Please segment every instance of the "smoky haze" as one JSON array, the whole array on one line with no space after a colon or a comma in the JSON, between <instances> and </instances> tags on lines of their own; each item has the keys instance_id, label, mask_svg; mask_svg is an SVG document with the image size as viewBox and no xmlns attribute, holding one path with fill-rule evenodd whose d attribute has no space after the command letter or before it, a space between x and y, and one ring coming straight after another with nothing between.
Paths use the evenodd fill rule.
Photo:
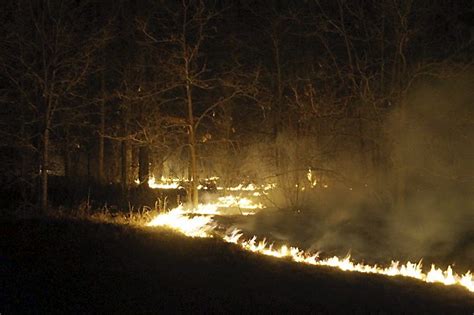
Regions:
<instances>
[{"instance_id":1,"label":"smoky haze","mask_svg":"<svg viewBox=\"0 0 474 315\"><path fill-rule=\"evenodd\" d=\"M472 269L474 260L474 91L474 77L472 72L466 76L420 83L413 87L407 96L403 111L393 111L384 123L385 145L391 148L390 171L379 169L372 172L373 176L355 182L333 181L327 189L319 186L312 190L301 193L299 206L290 212L283 201L288 199L286 188L277 190L268 196L267 204L269 209L235 224L245 232L268 237L273 240L296 245L304 249L319 250L328 255L343 255L349 252L357 259L382 263L395 259L417 261L423 258L426 263L455 264L461 269ZM355 169L349 171L345 162L354 160L353 156L336 158L344 166L345 178L360 171L357 163L352 164ZM251 159L263 165L262 159L256 159L254 151ZM404 191L403 198L396 199L400 190ZM382 179L376 174L385 174Z\"/></svg>"}]
</instances>

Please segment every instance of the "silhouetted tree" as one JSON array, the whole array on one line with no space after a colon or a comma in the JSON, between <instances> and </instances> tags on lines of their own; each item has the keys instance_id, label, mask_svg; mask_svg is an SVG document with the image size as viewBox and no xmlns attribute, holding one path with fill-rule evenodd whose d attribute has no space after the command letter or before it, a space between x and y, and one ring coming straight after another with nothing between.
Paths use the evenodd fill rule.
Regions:
<instances>
[{"instance_id":1,"label":"silhouetted tree","mask_svg":"<svg viewBox=\"0 0 474 315\"><path fill-rule=\"evenodd\" d=\"M11 106L17 106L16 111L22 113L21 125L29 127L21 139L35 149L38 154L38 162L41 179L41 209L46 210L48 206L48 174L50 167L51 134L65 121L58 121L58 113L63 112L72 118L81 105L82 98L77 94L84 85L88 76L94 53L98 47L95 41L98 30L94 30L92 24L85 22L90 18L88 8L89 3L84 2L79 5L74 1L46 1L20 1L10 4L8 8L11 15L5 22L6 36L3 44L1 61L2 73L9 83L9 94L12 99Z\"/></svg>"}]
</instances>

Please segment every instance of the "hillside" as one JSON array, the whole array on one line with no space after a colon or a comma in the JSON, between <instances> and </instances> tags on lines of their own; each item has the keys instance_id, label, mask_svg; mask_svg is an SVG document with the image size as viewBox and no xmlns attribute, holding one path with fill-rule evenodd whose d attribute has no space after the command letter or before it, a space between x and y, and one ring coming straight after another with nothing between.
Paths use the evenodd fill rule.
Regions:
<instances>
[{"instance_id":1,"label":"hillside","mask_svg":"<svg viewBox=\"0 0 474 315\"><path fill-rule=\"evenodd\" d=\"M343 272L331 269L297 265L288 261L254 255L243 251L235 246L211 239L190 239L167 230L147 229L77 220L39 219L20 220L16 219L3 219L0 224L0 277L1 289L0 314L35 313L191 313L324 313L428 314L472 314L474 307L473 294L461 288L429 285L413 280Z\"/></svg>"}]
</instances>

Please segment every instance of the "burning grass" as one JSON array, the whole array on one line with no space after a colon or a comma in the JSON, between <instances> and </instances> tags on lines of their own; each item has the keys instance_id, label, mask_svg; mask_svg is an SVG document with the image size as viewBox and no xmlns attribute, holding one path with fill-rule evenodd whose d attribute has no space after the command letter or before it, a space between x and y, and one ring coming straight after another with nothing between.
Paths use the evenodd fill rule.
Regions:
<instances>
[{"instance_id":1,"label":"burning grass","mask_svg":"<svg viewBox=\"0 0 474 315\"><path fill-rule=\"evenodd\" d=\"M389 280L376 275L346 273L325 267L317 268L293 263L286 259L255 255L214 238L189 238L166 229L144 229L134 225L115 224L79 219L42 218L26 220L0 220L1 283L2 287L2 313L196 313L369 313L458 314L471 312L474 306L470 293L455 287L428 286L399 276Z\"/></svg>"},{"instance_id":2,"label":"burning grass","mask_svg":"<svg viewBox=\"0 0 474 315\"><path fill-rule=\"evenodd\" d=\"M257 240L256 236L245 238L243 233L234 227L224 232L215 219L216 216L243 215L253 215L265 207L259 202L242 196L242 192L249 193L260 192L264 193L275 186L256 186L252 184L245 186L241 185L227 189L228 194L215 198L215 202L199 205L197 209L187 209L181 205L168 212L159 213L151 211L144 211L136 216L132 211L128 216L124 216L112 218L112 222L132 224L140 226L145 225L149 226L168 227L190 237L217 238L229 243L233 243L246 250L256 253L279 258L287 258L295 262L315 266L328 266L345 271L376 274L387 276L402 276L416 279L429 283L441 283L445 285L455 285L463 287L474 293L474 280L473 275L469 270L463 274L457 274L449 264L444 270L432 264L430 269L423 269L422 261L402 263L395 259L384 265L363 263L355 261L350 255L338 256L320 257L319 252L305 251L295 246L284 244L276 246L265 239ZM111 221L110 215L99 213L91 217ZM167 180L174 185L179 182L177 178ZM308 173L308 180L313 188L311 173ZM158 186L167 184L164 178L160 180ZM156 184L155 179L151 178L152 185Z\"/></svg>"},{"instance_id":3,"label":"burning grass","mask_svg":"<svg viewBox=\"0 0 474 315\"><path fill-rule=\"evenodd\" d=\"M472 273L458 274L449 266L443 270L433 265L429 269L423 268L421 261L402 263L395 261L387 264L361 263L349 256L331 256L310 250L306 251L282 241L274 243L266 240L264 229L258 237L235 228L235 222L266 215L268 210L255 198L264 195L273 188L238 185L232 189L226 189L227 195L214 196L214 201L199 205L198 209L188 209L181 205L169 211L158 207L123 213L110 211L106 206L99 211L93 211L85 205L72 215L56 212L50 215L50 220L72 226L95 226L100 230L95 240L90 240L88 235L77 234L72 227L73 238L79 238L67 245L61 243L59 247L67 254L70 245L87 248L80 238L104 247L73 254L81 272L89 273L89 282L92 274L101 274L104 270L102 265L96 270L94 264L98 261L120 271L108 275L112 278L124 277L123 286L129 286L131 281L134 288L146 291L153 288L147 297L155 296L155 290L173 305L165 305L148 300L143 302L133 294L134 298L144 304L144 312L154 311L213 312L261 313L266 311L291 312L315 312L327 313L360 311L364 313L392 310L396 313L447 313L471 308L474 283ZM107 294L97 292L104 285L108 291L115 286L108 282L97 285L96 294L104 298L109 298ZM451 290L443 286L423 284L419 281L449 285ZM134 272L140 272L139 280L129 279ZM59 255L58 261L66 260L70 264L68 255ZM113 311L115 306L106 305L102 310ZM285 291L275 291L274 286L285 286ZM50 304L39 306L47 309L55 303L48 299ZM118 252L109 252L105 247L116 248ZM148 277L154 278L160 286L149 281ZM202 274L197 280L190 273ZM69 304L60 309L71 311ZM188 238L183 238L174 233L185 234ZM73 298L73 305L82 304ZM131 264L134 268L130 269L123 264ZM316 296L312 289L319 291ZM20 286L29 286L23 282ZM161 248L157 253L155 247ZM253 287L249 290L247 283Z\"/></svg>"},{"instance_id":4,"label":"burning grass","mask_svg":"<svg viewBox=\"0 0 474 315\"><path fill-rule=\"evenodd\" d=\"M269 185L258 186L251 184L248 185L240 185L226 189L228 195L214 196L215 201L199 205L197 209L188 209L181 205L167 212L159 209L145 209L140 212L131 211L125 214L119 213L111 214L106 207L101 211L90 214L83 210L79 211L79 215L87 214L89 219L122 224L129 224L137 226L149 226L168 227L190 237L213 238L221 239L222 241L235 244L245 250L264 255L280 258L287 258L295 262L315 266L328 266L345 271L376 274L387 276L401 276L413 278L429 283L435 282L444 284L461 286L474 293L474 281L472 273L468 271L463 274L457 274L449 264L444 270L432 264L430 269L424 269L421 260L417 262L408 261L404 264L395 259L389 262L362 263L355 260L349 255L320 257L319 252L311 251L306 251L288 243L284 243L277 246L263 238L258 241L256 236L245 237L243 232L231 225L226 231L214 218L218 216L242 216L253 215L265 208L252 193L259 192L264 193L275 188L275 186ZM157 183L153 177L148 184L153 188L160 188L164 185L176 185L181 181L177 179L162 179ZM307 176L312 187L311 176ZM255 198L248 198L249 193Z\"/></svg>"},{"instance_id":5,"label":"burning grass","mask_svg":"<svg viewBox=\"0 0 474 315\"><path fill-rule=\"evenodd\" d=\"M446 285L456 285L461 286L474 293L474 281L472 273L469 271L461 275L453 272L452 267L448 266L446 270L442 270L434 265L431 265L431 269L427 272L423 271L421 261L417 263L408 262L403 264L398 261L392 261L390 265L386 267L375 265L369 265L352 261L350 255L342 258L336 256L323 259L319 257L318 253L312 254L295 247L284 245L280 247L276 247L264 239L258 242L255 236L249 239L245 239L240 231L236 229L226 234L215 233L217 224L213 219L212 215L218 214L217 209L210 215L201 216L203 210L197 209L195 214L193 210L186 210L181 206L166 213L160 214L147 224L147 226L162 226L171 228L187 236L194 237L217 237L227 242L235 244L246 250L256 253L279 258L288 258L295 262L300 263L317 266L330 266L345 271L365 273L379 274L387 276L401 276L413 278L429 283L437 282Z\"/></svg>"}]
</instances>

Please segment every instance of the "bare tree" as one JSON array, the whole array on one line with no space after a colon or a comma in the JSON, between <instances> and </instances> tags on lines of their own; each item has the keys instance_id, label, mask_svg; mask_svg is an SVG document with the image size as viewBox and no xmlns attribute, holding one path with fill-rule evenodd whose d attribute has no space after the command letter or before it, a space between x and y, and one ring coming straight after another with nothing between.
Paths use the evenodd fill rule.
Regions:
<instances>
[{"instance_id":1,"label":"bare tree","mask_svg":"<svg viewBox=\"0 0 474 315\"><path fill-rule=\"evenodd\" d=\"M41 182L41 208L45 211L48 207L48 182L50 142L51 134L62 122L56 120L58 113L70 111L73 100L78 98L77 92L88 76L94 53L97 47L94 41L94 31L87 30L87 23L77 23L76 19L85 18L87 2L78 7L74 1L41 1L37 2L19 1L11 6L13 14L11 19L7 23L8 31L1 59L2 73L7 78L12 94L16 95L18 105L28 112L32 120L27 123L34 125L30 139L38 139L34 145L39 155Z\"/></svg>"},{"instance_id":2,"label":"bare tree","mask_svg":"<svg viewBox=\"0 0 474 315\"><path fill-rule=\"evenodd\" d=\"M221 11L202 1L188 1L184 0L177 6L167 8L165 12L158 12L152 21L148 22L142 21L140 27L147 40L152 44L163 54L167 55L165 70L170 81L175 82L175 86L171 88L177 96L171 100L175 103L182 101L185 105L185 111L181 113L186 117L187 137L187 146L189 150L189 160L190 200L194 208L198 206L199 163L198 148L203 142L198 139L199 128L210 122L217 111L234 99L240 97L250 97L252 92L248 85L243 83L244 75L238 71L238 66L219 67L218 62L210 60L205 57L205 52L209 53L209 38L216 35L216 31L212 23L219 16Z\"/></svg>"}]
</instances>

